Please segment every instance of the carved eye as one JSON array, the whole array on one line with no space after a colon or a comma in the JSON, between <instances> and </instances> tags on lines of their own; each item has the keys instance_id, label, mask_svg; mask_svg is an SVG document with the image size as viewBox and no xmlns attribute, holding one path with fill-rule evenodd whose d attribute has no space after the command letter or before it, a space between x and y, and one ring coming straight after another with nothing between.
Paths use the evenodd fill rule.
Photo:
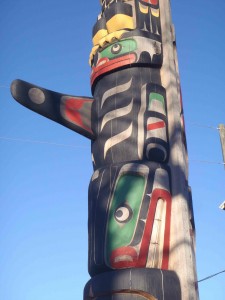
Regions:
<instances>
[{"instance_id":1,"label":"carved eye","mask_svg":"<svg viewBox=\"0 0 225 300\"><path fill-rule=\"evenodd\" d=\"M117 209L114 214L115 219L120 223L125 223L129 221L132 217L133 213L131 208L127 205L123 205L125 206L122 206L118 208Z\"/></svg>"},{"instance_id":2,"label":"carved eye","mask_svg":"<svg viewBox=\"0 0 225 300\"><path fill-rule=\"evenodd\" d=\"M122 47L121 44L116 43L116 44L113 45L111 49L112 54L117 54L121 51Z\"/></svg>"}]
</instances>

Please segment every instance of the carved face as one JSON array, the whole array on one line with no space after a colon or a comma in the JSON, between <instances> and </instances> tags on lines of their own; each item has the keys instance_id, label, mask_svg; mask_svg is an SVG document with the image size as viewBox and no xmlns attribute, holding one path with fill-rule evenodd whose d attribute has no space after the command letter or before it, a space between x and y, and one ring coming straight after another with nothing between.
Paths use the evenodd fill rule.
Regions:
<instances>
[{"instance_id":1,"label":"carved face","mask_svg":"<svg viewBox=\"0 0 225 300\"><path fill-rule=\"evenodd\" d=\"M140 211L145 189L146 182L146 178L140 175L132 174L123 174L119 179L116 186L113 197L110 209L108 223L107 234L106 249L106 253L108 264L112 266L113 268L128 267L134 263L137 259L137 254L135 250L131 247L129 247L132 241L137 225Z\"/></svg>"},{"instance_id":2,"label":"carved face","mask_svg":"<svg viewBox=\"0 0 225 300\"><path fill-rule=\"evenodd\" d=\"M92 67L91 81L93 83L95 79L103 74L133 63L136 61L136 57L135 50L137 50L137 44L135 40L133 39L125 39L127 40L122 40L114 43L108 46L101 51L96 54L94 58L94 61Z\"/></svg>"},{"instance_id":3,"label":"carved face","mask_svg":"<svg viewBox=\"0 0 225 300\"><path fill-rule=\"evenodd\" d=\"M106 235L105 254L106 262L112 269L151 267L168 269L170 229L171 201L171 196L169 190L169 180L167 171L159 168L154 174L144 171L145 175L141 173L122 173L117 182L114 191L109 211Z\"/></svg>"},{"instance_id":4,"label":"carved face","mask_svg":"<svg viewBox=\"0 0 225 300\"><path fill-rule=\"evenodd\" d=\"M161 42L142 36L134 36L131 38L123 39L112 44L111 44L95 54L92 65L91 81L92 85L96 79L100 76L107 73L112 72L118 69L135 64L148 64L153 66L162 64L162 59Z\"/></svg>"}]
</instances>

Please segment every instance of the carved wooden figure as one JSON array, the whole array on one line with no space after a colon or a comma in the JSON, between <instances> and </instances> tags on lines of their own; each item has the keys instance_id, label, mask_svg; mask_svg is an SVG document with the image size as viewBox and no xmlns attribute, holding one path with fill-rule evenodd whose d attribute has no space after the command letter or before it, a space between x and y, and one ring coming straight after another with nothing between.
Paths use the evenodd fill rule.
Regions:
<instances>
[{"instance_id":1,"label":"carved wooden figure","mask_svg":"<svg viewBox=\"0 0 225 300\"><path fill-rule=\"evenodd\" d=\"M175 43L170 16L168 0L100 0L102 9L93 28L93 46L89 60L91 67L91 86L93 98L65 95L41 88L20 80L13 81L11 88L13 97L23 105L91 139L94 172L89 185L89 219L88 223L89 237L89 271L91 278L84 290L84 299L107 300L136 300L149 299L168 300L197 300L194 251L194 226L191 195L187 180L186 143Z\"/></svg>"}]
</instances>

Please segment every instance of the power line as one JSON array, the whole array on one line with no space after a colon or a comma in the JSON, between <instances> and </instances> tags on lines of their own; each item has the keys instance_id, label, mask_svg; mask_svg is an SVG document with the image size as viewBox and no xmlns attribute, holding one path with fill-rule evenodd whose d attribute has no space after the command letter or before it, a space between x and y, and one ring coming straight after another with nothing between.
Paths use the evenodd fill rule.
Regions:
<instances>
[{"instance_id":1,"label":"power line","mask_svg":"<svg viewBox=\"0 0 225 300\"><path fill-rule=\"evenodd\" d=\"M210 129L219 130L219 128L217 127L206 125L199 124L194 122L186 122L189 123L191 125L198 127L209 128Z\"/></svg>"},{"instance_id":2,"label":"power line","mask_svg":"<svg viewBox=\"0 0 225 300\"><path fill-rule=\"evenodd\" d=\"M5 88L10 89L10 87L5 85L0 85L0 88Z\"/></svg>"},{"instance_id":3,"label":"power line","mask_svg":"<svg viewBox=\"0 0 225 300\"><path fill-rule=\"evenodd\" d=\"M225 163L221 162L210 161L204 160L198 160L188 159L190 163L191 162L203 163L208 164L214 164L225 165Z\"/></svg>"},{"instance_id":4,"label":"power line","mask_svg":"<svg viewBox=\"0 0 225 300\"><path fill-rule=\"evenodd\" d=\"M44 141L35 140L27 139L16 138L4 137L0 136L0 139L5 140L21 142L29 143L44 144L55 146L59 146L75 148L89 148L86 146L80 146L64 144L52 142Z\"/></svg>"},{"instance_id":5,"label":"power line","mask_svg":"<svg viewBox=\"0 0 225 300\"><path fill-rule=\"evenodd\" d=\"M20 142L28 143L43 144L55 146L67 147L74 148L90 148L87 146L69 145L67 144L44 141L36 140L29 139L15 138L0 136L0 140L4 140ZM189 159L189 162L203 163L206 164L214 164L225 165L225 163L221 162L209 161L205 160L201 160Z\"/></svg>"},{"instance_id":6,"label":"power line","mask_svg":"<svg viewBox=\"0 0 225 300\"><path fill-rule=\"evenodd\" d=\"M225 272L225 270L222 271L214 274L213 274L209 276L198 281L197 282L197 283L207 280L220 274Z\"/></svg>"}]
</instances>

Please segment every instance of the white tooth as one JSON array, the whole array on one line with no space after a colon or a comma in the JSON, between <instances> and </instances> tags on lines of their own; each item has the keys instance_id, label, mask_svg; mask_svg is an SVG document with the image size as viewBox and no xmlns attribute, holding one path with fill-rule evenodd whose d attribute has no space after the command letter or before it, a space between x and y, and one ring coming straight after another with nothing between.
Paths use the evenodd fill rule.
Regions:
<instances>
[{"instance_id":1,"label":"white tooth","mask_svg":"<svg viewBox=\"0 0 225 300\"><path fill-rule=\"evenodd\" d=\"M131 261L132 263L133 259L131 256L127 255L122 255L120 256L115 257L115 262L126 261Z\"/></svg>"},{"instance_id":2,"label":"white tooth","mask_svg":"<svg viewBox=\"0 0 225 300\"><path fill-rule=\"evenodd\" d=\"M101 61L98 65L99 66L100 66L106 63L106 60Z\"/></svg>"}]
</instances>

